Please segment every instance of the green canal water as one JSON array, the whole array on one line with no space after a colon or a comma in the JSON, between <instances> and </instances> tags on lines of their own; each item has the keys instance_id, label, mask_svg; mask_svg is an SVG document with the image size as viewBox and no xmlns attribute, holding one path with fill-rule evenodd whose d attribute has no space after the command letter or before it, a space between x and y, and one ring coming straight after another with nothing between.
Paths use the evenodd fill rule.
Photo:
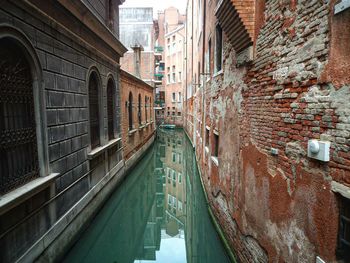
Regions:
<instances>
[{"instance_id":1,"label":"green canal water","mask_svg":"<svg viewBox=\"0 0 350 263\"><path fill-rule=\"evenodd\" d=\"M210 218L201 185L194 154L190 143L182 130L175 130L171 131L159 131L155 143L115 191L66 256L63 262L111 262L118 263L141 262L181 263L186 262L202 262L213 263L230 262L228 257Z\"/></svg>"}]
</instances>

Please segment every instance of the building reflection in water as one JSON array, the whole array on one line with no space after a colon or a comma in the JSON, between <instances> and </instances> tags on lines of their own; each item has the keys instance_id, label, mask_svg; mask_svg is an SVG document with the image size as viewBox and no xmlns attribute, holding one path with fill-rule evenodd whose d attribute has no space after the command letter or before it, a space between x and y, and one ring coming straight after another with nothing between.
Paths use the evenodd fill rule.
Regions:
<instances>
[{"instance_id":1,"label":"building reflection in water","mask_svg":"<svg viewBox=\"0 0 350 263\"><path fill-rule=\"evenodd\" d=\"M192 148L182 131L159 131L155 145L139 163L102 208L85 232L65 258L65 262L114 262L123 263L147 261L166 262L228 262L225 252L210 220L201 186Z\"/></svg>"}]
</instances>

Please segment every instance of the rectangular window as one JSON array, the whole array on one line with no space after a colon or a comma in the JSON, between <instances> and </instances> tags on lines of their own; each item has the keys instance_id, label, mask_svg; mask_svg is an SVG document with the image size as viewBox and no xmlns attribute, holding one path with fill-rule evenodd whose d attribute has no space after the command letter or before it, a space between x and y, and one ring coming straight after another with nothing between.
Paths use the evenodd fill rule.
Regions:
<instances>
[{"instance_id":1,"label":"rectangular window","mask_svg":"<svg viewBox=\"0 0 350 263\"><path fill-rule=\"evenodd\" d=\"M215 54L216 72L219 72L222 68L222 30L220 24L216 25L216 39Z\"/></svg>"},{"instance_id":2,"label":"rectangular window","mask_svg":"<svg viewBox=\"0 0 350 263\"><path fill-rule=\"evenodd\" d=\"M167 82L169 85L171 81L170 80L170 74L167 74Z\"/></svg>"},{"instance_id":3,"label":"rectangular window","mask_svg":"<svg viewBox=\"0 0 350 263\"><path fill-rule=\"evenodd\" d=\"M173 169L172 177L173 181L176 181L176 173Z\"/></svg>"},{"instance_id":4,"label":"rectangular window","mask_svg":"<svg viewBox=\"0 0 350 263\"><path fill-rule=\"evenodd\" d=\"M171 54L171 49L170 51L171 47L170 45L167 45L168 54L168 56L170 52Z\"/></svg>"},{"instance_id":5,"label":"rectangular window","mask_svg":"<svg viewBox=\"0 0 350 263\"><path fill-rule=\"evenodd\" d=\"M211 56L211 52L212 46L211 39L209 39L208 48L208 59L207 70L207 74L208 72L210 77L211 74L211 60L212 60Z\"/></svg>"},{"instance_id":6,"label":"rectangular window","mask_svg":"<svg viewBox=\"0 0 350 263\"><path fill-rule=\"evenodd\" d=\"M209 138L210 130L206 128L205 131L205 146L208 147L209 147L209 140L210 136Z\"/></svg>"},{"instance_id":7,"label":"rectangular window","mask_svg":"<svg viewBox=\"0 0 350 263\"><path fill-rule=\"evenodd\" d=\"M178 102L181 102L182 100L182 94L183 93L179 92L178 97Z\"/></svg>"},{"instance_id":8,"label":"rectangular window","mask_svg":"<svg viewBox=\"0 0 350 263\"><path fill-rule=\"evenodd\" d=\"M175 83L176 81L176 73L172 73L172 82Z\"/></svg>"},{"instance_id":9,"label":"rectangular window","mask_svg":"<svg viewBox=\"0 0 350 263\"><path fill-rule=\"evenodd\" d=\"M218 135L214 133L214 140L213 151L212 156L217 157L218 157L219 149L219 135Z\"/></svg>"},{"instance_id":10,"label":"rectangular window","mask_svg":"<svg viewBox=\"0 0 350 263\"><path fill-rule=\"evenodd\" d=\"M172 112L173 117L175 114L175 112Z\"/></svg>"},{"instance_id":11,"label":"rectangular window","mask_svg":"<svg viewBox=\"0 0 350 263\"><path fill-rule=\"evenodd\" d=\"M182 202L180 201L178 201L178 210L181 212L183 209Z\"/></svg>"},{"instance_id":12,"label":"rectangular window","mask_svg":"<svg viewBox=\"0 0 350 263\"><path fill-rule=\"evenodd\" d=\"M175 102L176 100L176 94L174 91L172 94L172 102Z\"/></svg>"},{"instance_id":13,"label":"rectangular window","mask_svg":"<svg viewBox=\"0 0 350 263\"><path fill-rule=\"evenodd\" d=\"M170 112L168 110L167 115L170 116Z\"/></svg>"},{"instance_id":14,"label":"rectangular window","mask_svg":"<svg viewBox=\"0 0 350 263\"><path fill-rule=\"evenodd\" d=\"M178 173L178 182L181 183L182 183L182 174L180 173Z\"/></svg>"},{"instance_id":15,"label":"rectangular window","mask_svg":"<svg viewBox=\"0 0 350 263\"><path fill-rule=\"evenodd\" d=\"M179 83L180 82L182 81L182 77L181 72L178 72Z\"/></svg>"},{"instance_id":16,"label":"rectangular window","mask_svg":"<svg viewBox=\"0 0 350 263\"><path fill-rule=\"evenodd\" d=\"M345 198L341 196L339 198L340 203L339 204L339 221L338 240L337 255L337 259L342 262L350 262L350 199Z\"/></svg>"},{"instance_id":17,"label":"rectangular window","mask_svg":"<svg viewBox=\"0 0 350 263\"><path fill-rule=\"evenodd\" d=\"M178 116L181 116L181 112L178 112Z\"/></svg>"},{"instance_id":18,"label":"rectangular window","mask_svg":"<svg viewBox=\"0 0 350 263\"><path fill-rule=\"evenodd\" d=\"M176 44L175 41L172 45L173 51L174 54L176 51Z\"/></svg>"},{"instance_id":19,"label":"rectangular window","mask_svg":"<svg viewBox=\"0 0 350 263\"><path fill-rule=\"evenodd\" d=\"M174 36L176 35L172 36L172 41L174 42L176 40L176 36Z\"/></svg>"}]
</instances>

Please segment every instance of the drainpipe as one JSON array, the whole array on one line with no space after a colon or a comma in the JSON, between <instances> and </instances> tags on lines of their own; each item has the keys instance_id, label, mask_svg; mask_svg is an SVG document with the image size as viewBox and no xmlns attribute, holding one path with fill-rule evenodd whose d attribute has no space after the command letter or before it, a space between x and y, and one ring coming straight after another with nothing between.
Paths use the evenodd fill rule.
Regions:
<instances>
[{"instance_id":1,"label":"drainpipe","mask_svg":"<svg viewBox=\"0 0 350 263\"><path fill-rule=\"evenodd\" d=\"M144 49L142 45L139 45L135 44L135 45L131 47L133 49L134 53L134 73L137 77L141 79L141 51L144 51Z\"/></svg>"}]
</instances>

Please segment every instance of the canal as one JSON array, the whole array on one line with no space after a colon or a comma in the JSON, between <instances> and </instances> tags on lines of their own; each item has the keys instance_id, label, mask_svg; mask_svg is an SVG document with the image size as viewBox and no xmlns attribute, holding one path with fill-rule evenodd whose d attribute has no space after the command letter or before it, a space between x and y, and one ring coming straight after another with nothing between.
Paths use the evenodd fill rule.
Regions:
<instances>
[{"instance_id":1,"label":"canal","mask_svg":"<svg viewBox=\"0 0 350 263\"><path fill-rule=\"evenodd\" d=\"M198 172L194 154L190 143L182 130L169 130L167 131L159 131L156 141L143 158L114 192L66 256L63 262L113 262L118 263L141 262L162 262L166 263L201 262L229 262L229 259L212 223L208 211Z\"/></svg>"}]
</instances>

